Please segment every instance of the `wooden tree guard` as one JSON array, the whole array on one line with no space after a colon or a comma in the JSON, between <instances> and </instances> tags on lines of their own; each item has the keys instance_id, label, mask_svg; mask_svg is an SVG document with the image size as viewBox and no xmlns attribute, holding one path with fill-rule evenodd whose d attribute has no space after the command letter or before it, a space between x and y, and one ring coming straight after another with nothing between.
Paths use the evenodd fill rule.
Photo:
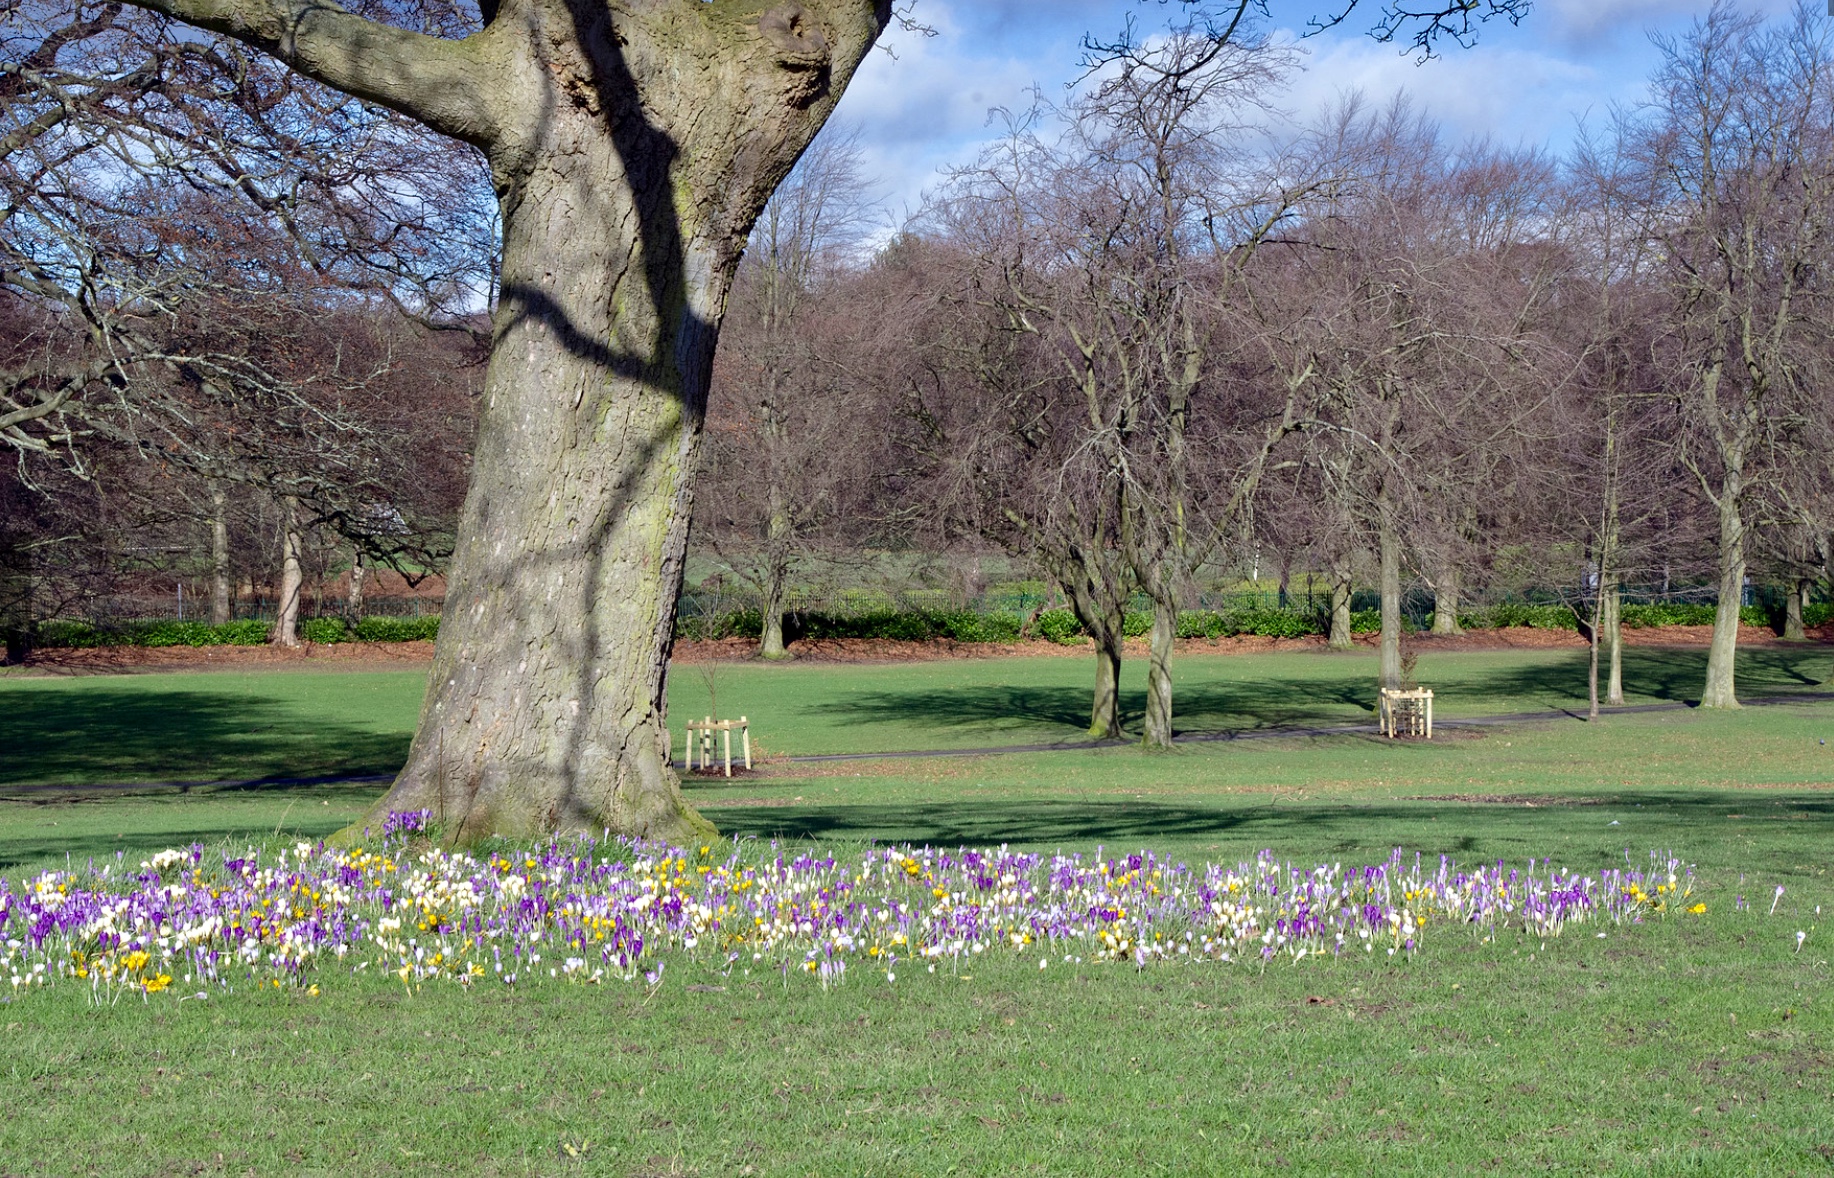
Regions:
<instances>
[{"instance_id":1,"label":"wooden tree guard","mask_svg":"<svg viewBox=\"0 0 1834 1178\"><path fill-rule=\"evenodd\" d=\"M684 742L686 767L689 772L695 770L697 734L700 748L699 765L703 771L712 767L713 755L713 733L718 732L722 735L724 775L730 778L732 770L732 731L740 731L743 766L746 770L752 769L749 736L749 723L747 717L742 716L737 720L715 720L709 715L701 722L688 721Z\"/></svg>"},{"instance_id":2,"label":"wooden tree guard","mask_svg":"<svg viewBox=\"0 0 1834 1178\"><path fill-rule=\"evenodd\" d=\"M1403 735L1422 736L1429 741L1432 737L1433 690L1423 688L1403 689L1381 688L1379 692L1379 731L1390 739Z\"/></svg>"}]
</instances>

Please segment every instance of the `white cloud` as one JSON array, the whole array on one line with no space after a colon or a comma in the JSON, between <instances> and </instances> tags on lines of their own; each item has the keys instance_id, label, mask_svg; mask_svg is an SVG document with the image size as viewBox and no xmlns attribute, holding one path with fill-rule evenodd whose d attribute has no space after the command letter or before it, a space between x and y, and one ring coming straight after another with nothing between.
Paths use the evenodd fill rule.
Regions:
<instances>
[{"instance_id":1,"label":"white cloud","mask_svg":"<svg viewBox=\"0 0 1834 1178\"><path fill-rule=\"evenodd\" d=\"M1640 46L1651 27L1672 32L1705 15L1710 5L1704 0L1539 0L1522 27L1533 35L1558 46L1565 52L1581 57L1598 56ZM1794 0L1739 0L1742 8L1772 16L1788 12Z\"/></svg>"},{"instance_id":2,"label":"white cloud","mask_svg":"<svg viewBox=\"0 0 1834 1178\"><path fill-rule=\"evenodd\" d=\"M1559 151L1570 145L1579 116L1601 122L1612 104L1638 102L1657 56L1644 33L1651 26L1676 33L1705 11L1710 0L1540 0L1519 27L1493 21L1483 27L1476 47L1445 46L1441 56L1421 65L1399 45L1375 43L1350 24L1302 42L1307 62L1279 102L1303 121L1352 88L1379 104L1403 88L1456 139L1486 135L1505 144L1546 144ZM869 172L877 176L894 217L914 207L945 165L967 163L998 131L987 124L990 107L1024 107L1035 83L1054 101L1077 76L1083 33L1113 34L1131 13L1146 33L1175 8L1128 0L921 0L915 14L938 31L932 38L894 29L887 39L896 56L876 51L861 68L836 112L838 121L858 129ZM1278 0L1277 14L1301 25L1307 0ZM1792 0L1744 0L1770 14L1786 10Z\"/></svg>"},{"instance_id":3,"label":"white cloud","mask_svg":"<svg viewBox=\"0 0 1834 1178\"><path fill-rule=\"evenodd\" d=\"M837 120L859 128L869 173L877 175L895 214L915 205L924 189L936 183L939 167L971 158L976 144L987 138L989 108L1024 106L1033 84L1049 85L1063 70L1063 64L994 51L943 4L925 4L919 15L938 32L933 38L894 30L886 39L892 53L877 51L864 62L836 110Z\"/></svg>"},{"instance_id":4,"label":"white cloud","mask_svg":"<svg viewBox=\"0 0 1834 1178\"><path fill-rule=\"evenodd\" d=\"M1307 43L1311 53L1280 101L1303 124L1348 91L1361 91L1369 101L1380 106L1398 91L1405 91L1454 138L1486 136L1507 143L1563 142L1571 135L1574 117L1590 108L1601 116L1611 101L1628 101L1642 92L1641 76L1611 77L1593 63L1574 61L1531 48L1481 45L1420 62L1391 45L1343 38Z\"/></svg>"}]
</instances>

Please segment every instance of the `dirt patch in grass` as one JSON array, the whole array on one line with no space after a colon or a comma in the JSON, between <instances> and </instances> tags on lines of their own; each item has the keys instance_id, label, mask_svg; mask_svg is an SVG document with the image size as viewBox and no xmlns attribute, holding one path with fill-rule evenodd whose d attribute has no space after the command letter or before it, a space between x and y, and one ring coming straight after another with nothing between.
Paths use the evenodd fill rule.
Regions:
<instances>
[{"instance_id":1,"label":"dirt patch in grass","mask_svg":"<svg viewBox=\"0 0 1834 1178\"><path fill-rule=\"evenodd\" d=\"M711 781L735 780L741 778L763 776L762 767L749 769L735 762L728 772L718 754L716 752L713 766L704 768L697 765L693 770L681 769L684 781Z\"/></svg>"}]
</instances>

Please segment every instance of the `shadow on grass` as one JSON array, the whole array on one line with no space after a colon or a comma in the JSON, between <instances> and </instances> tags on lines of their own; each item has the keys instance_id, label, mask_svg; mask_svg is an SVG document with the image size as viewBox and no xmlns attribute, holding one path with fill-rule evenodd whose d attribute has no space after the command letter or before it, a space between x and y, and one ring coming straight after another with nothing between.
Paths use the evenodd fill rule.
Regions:
<instances>
[{"instance_id":1,"label":"shadow on grass","mask_svg":"<svg viewBox=\"0 0 1834 1178\"><path fill-rule=\"evenodd\" d=\"M1305 653L1295 659L1317 659L1316 668L1340 673L1305 676L1259 676L1230 681L1177 682L1176 713L1180 732L1255 731L1363 721L1373 714L1374 680L1365 667L1346 667ZM1087 725L1089 691L1075 686L1047 687L1001 684L904 691L863 692L830 707L856 723L923 724L939 729L973 725L987 728L1048 726L1074 733ZM1493 713L1582 707L1587 693L1587 652L1562 652L1531 664L1491 669L1441 663L1430 672L1431 686L1462 713ZM1706 651L1630 648L1625 653L1624 687L1632 702L1697 702L1706 666ZM1788 693L1822 686L1830 669L1830 651L1824 646L1741 651L1738 668L1740 694L1749 697ZM1145 711L1144 691L1122 691L1123 722L1134 726Z\"/></svg>"},{"instance_id":2,"label":"shadow on grass","mask_svg":"<svg viewBox=\"0 0 1834 1178\"><path fill-rule=\"evenodd\" d=\"M208 847L231 837L248 837L252 842L272 838L275 829L270 825L254 829L212 826L126 833L120 837L99 833L83 833L63 837L45 836L0 839L0 871L11 871L23 865L68 861L79 868L92 861L99 864L117 857L136 866L142 859L161 850L200 843ZM343 820L287 821L281 831L309 840L324 838L342 828Z\"/></svg>"},{"instance_id":3,"label":"shadow on grass","mask_svg":"<svg viewBox=\"0 0 1834 1178\"><path fill-rule=\"evenodd\" d=\"M772 839L865 841L940 846L1009 844L1043 850L1103 843L1114 853L1171 843L1218 842L1233 849L1271 847L1278 852L1382 858L1394 846L1429 855L1447 854L1465 862L1499 857L1513 862L1557 852L1563 865L1584 871L1623 863L1626 852L1641 867L1654 851L1710 861L1739 853L1753 826L1761 826L1772 858L1766 870L1814 871L1816 865L1798 861L1834 834L1834 796L1643 791L1590 797L1586 806L1528 806L1427 800L1318 803L1259 802L1235 807L1159 803L1028 800L1014 803L723 809L710 804L704 808L725 834ZM1742 811L1735 829L1727 813Z\"/></svg>"},{"instance_id":4,"label":"shadow on grass","mask_svg":"<svg viewBox=\"0 0 1834 1178\"><path fill-rule=\"evenodd\" d=\"M311 786L264 784L174 791L0 798L0 871L69 859L79 866L90 858L100 862L120 853L134 862L157 850L200 843L210 847L226 840L270 841L277 832L314 840L335 832L382 793L384 784L324 784Z\"/></svg>"},{"instance_id":5,"label":"shadow on grass","mask_svg":"<svg viewBox=\"0 0 1834 1178\"><path fill-rule=\"evenodd\" d=\"M1457 691L1476 697L1531 699L1548 706L1559 706L1586 700L1588 653L1579 650L1537 666L1525 666L1456 683ZM1703 686L1707 659L1706 650L1625 649L1623 680L1626 699L1697 704ZM1740 652L1736 669L1739 694L1744 697L1779 695L1825 686L1831 652L1823 646L1748 649Z\"/></svg>"},{"instance_id":6,"label":"shadow on grass","mask_svg":"<svg viewBox=\"0 0 1834 1178\"><path fill-rule=\"evenodd\" d=\"M86 686L83 691L10 689L0 700L5 738L0 743L0 787L33 783L70 783L276 777L394 772L405 761L411 733L379 733L327 720L281 702L234 694L195 690L150 692L139 686Z\"/></svg>"}]
</instances>

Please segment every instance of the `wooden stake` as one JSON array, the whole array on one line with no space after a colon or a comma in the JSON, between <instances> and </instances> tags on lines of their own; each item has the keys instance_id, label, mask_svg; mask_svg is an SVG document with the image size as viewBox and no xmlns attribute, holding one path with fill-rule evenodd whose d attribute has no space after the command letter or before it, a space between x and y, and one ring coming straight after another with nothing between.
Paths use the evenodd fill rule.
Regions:
<instances>
[{"instance_id":1,"label":"wooden stake","mask_svg":"<svg viewBox=\"0 0 1834 1178\"><path fill-rule=\"evenodd\" d=\"M744 766L747 771L752 769L748 721L745 716L741 716L739 722L741 726L741 734Z\"/></svg>"}]
</instances>

